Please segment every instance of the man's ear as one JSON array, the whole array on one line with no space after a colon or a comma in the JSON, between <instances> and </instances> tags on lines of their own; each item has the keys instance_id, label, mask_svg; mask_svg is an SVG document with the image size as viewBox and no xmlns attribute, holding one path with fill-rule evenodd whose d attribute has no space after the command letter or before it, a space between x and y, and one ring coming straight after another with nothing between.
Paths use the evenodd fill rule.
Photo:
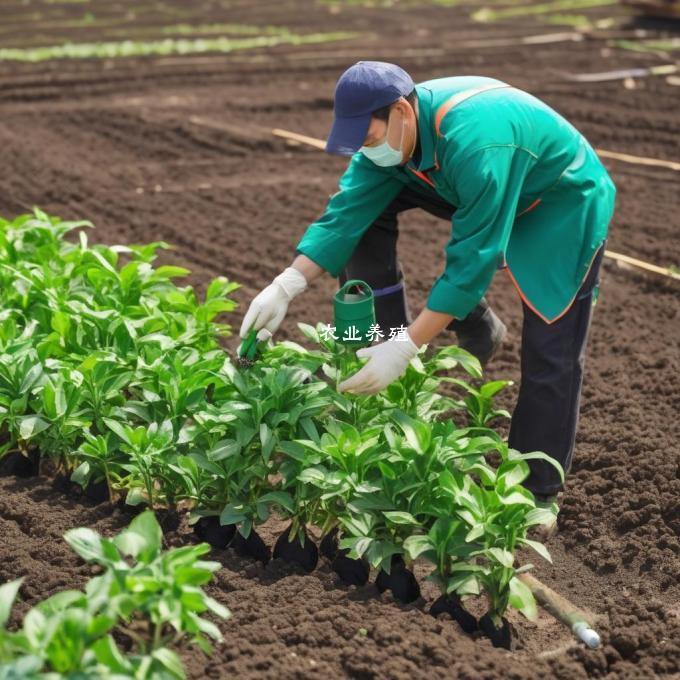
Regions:
<instances>
[{"instance_id":1,"label":"man's ear","mask_svg":"<svg viewBox=\"0 0 680 680\"><path fill-rule=\"evenodd\" d=\"M405 116L408 115L408 109L411 107L403 96L393 104L393 108L396 109L401 116Z\"/></svg>"},{"instance_id":2,"label":"man's ear","mask_svg":"<svg viewBox=\"0 0 680 680\"><path fill-rule=\"evenodd\" d=\"M395 107L398 111L402 119L409 121L415 119L417 122L417 117L416 108L409 103L403 96L399 101L395 103Z\"/></svg>"}]
</instances>

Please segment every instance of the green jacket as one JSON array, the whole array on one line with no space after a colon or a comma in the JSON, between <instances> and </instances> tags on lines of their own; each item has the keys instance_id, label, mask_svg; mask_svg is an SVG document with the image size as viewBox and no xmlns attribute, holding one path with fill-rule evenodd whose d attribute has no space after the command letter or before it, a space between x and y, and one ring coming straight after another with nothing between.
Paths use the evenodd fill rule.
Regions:
<instances>
[{"instance_id":1,"label":"green jacket","mask_svg":"<svg viewBox=\"0 0 680 680\"><path fill-rule=\"evenodd\" d=\"M504 263L523 300L549 324L567 312L584 279L595 254L606 237L615 202L615 187L592 147L574 127L550 107L529 94L489 78L466 76L437 79L417 85L419 142L416 155L404 166L380 168L359 152L353 155L336 192L329 200L324 214L307 228L296 248L335 277L342 271L363 234L406 184L416 184L438 194L457 208L452 219L452 236L446 245L446 268L433 285L426 304L429 309L463 318L480 302L498 267ZM497 88L479 92L460 102L461 92L496 84Z\"/></svg>"}]
</instances>

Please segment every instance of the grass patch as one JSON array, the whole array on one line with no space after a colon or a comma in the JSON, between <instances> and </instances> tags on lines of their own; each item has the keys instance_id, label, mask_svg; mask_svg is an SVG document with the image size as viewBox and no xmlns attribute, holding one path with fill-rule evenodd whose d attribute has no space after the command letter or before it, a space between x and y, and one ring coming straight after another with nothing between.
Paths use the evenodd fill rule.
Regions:
<instances>
[{"instance_id":1,"label":"grass patch","mask_svg":"<svg viewBox=\"0 0 680 680\"><path fill-rule=\"evenodd\" d=\"M680 38L672 38L668 39L655 39L634 41L630 40L612 40L608 41L608 45L614 47L638 52L655 53L661 52L666 53L680 50Z\"/></svg>"},{"instance_id":2,"label":"grass patch","mask_svg":"<svg viewBox=\"0 0 680 680\"><path fill-rule=\"evenodd\" d=\"M160 33L167 35L227 34L236 35L291 35L289 28L268 25L264 26L242 24L222 23L220 24L205 24L201 25L181 24L162 27Z\"/></svg>"},{"instance_id":3,"label":"grass patch","mask_svg":"<svg viewBox=\"0 0 680 680\"><path fill-rule=\"evenodd\" d=\"M148 56L190 55L210 52L227 53L234 51L270 47L287 44L292 45L300 45L317 44L354 38L361 34L353 32L330 32L303 35L287 34L237 39L226 38L198 39L170 39L151 41L135 41L129 40L113 42L67 44L33 48L12 48L0 49L0 61L39 62L54 59L71 59L114 58Z\"/></svg>"},{"instance_id":4,"label":"grass patch","mask_svg":"<svg viewBox=\"0 0 680 680\"><path fill-rule=\"evenodd\" d=\"M427 6L454 6L476 4L482 0L318 0L321 4L333 6L363 7L370 8L374 8L378 7L383 8L404 9Z\"/></svg>"},{"instance_id":5,"label":"grass patch","mask_svg":"<svg viewBox=\"0 0 680 680\"><path fill-rule=\"evenodd\" d=\"M538 15L556 12L568 12L571 10L577 10L610 5L617 4L619 0L555 0L554 2L503 8L495 10L485 7L475 12L471 15L474 20L481 22L490 22L510 18L524 16Z\"/></svg>"},{"instance_id":6,"label":"grass patch","mask_svg":"<svg viewBox=\"0 0 680 680\"><path fill-rule=\"evenodd\" d=\"M551 14L543 18L544 23L552 25L557 25L568 26L579 29L592 27L592 24L589 18L583 14L564 14L558 13L556 14Z\"/></svg>"}]
</instances>

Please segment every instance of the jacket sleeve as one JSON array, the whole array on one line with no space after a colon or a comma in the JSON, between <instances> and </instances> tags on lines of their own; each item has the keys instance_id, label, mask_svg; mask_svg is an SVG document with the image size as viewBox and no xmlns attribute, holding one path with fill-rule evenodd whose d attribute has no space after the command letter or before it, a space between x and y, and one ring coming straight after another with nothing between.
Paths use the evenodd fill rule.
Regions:
<instances>
[{"instance_id":1,"label":"jacket sleeve","mask_svg":"<svg viewBox=\"0 0 680 680\"><path fill-rule=\"evenodd\" d=\"M504 255L515 218L524 178L536 159L531 153L512 145L494 145L472 151L457 163L451 161L445 177L460 201L452 220L452 235L445 249L446 261L444 272L435 282L429 294L426 306L430 310L445 313L462 320L478 304L489 286L499 263L500 255Z\"/></svg>"},{"instance_id":2,"label":"jacket sleeve","mask_svg":"<svg viewBox=\"0 0 680 680\"><path fill-rule=\"evenodd\" d=\"M355 153L339 183L339 190L330 197L324 213L318 220L309 225L296 247L296 253L305 255L333 276L337 276L342 271L364 233L368 228L400 192L405 184L392 169L379 167L360 153Z\"/></svg>"}]
</instances>

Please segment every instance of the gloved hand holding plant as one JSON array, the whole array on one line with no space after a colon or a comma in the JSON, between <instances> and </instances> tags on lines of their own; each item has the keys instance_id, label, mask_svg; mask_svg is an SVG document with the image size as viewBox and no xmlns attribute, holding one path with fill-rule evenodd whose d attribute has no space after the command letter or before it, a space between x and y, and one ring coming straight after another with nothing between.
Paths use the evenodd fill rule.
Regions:
<instances>
[{"instance_id":1,"label":"gloved hand holding plant","mask_svg":"<svg viewBox=\"0 0 680 680\"><path fill-rule=\"evenodd\" d=\"M299 270L293 267L287 267L282 273L275 277L271 284L264 289L253 299L243 320L240 330L240 336L244 339L252 328L259 331L266 329L270 335L276 332L285 317L290 302L307 288L307 279ZM258 341L270 337L265 333L258 333Z\"/></svg>"}]
</instances>

